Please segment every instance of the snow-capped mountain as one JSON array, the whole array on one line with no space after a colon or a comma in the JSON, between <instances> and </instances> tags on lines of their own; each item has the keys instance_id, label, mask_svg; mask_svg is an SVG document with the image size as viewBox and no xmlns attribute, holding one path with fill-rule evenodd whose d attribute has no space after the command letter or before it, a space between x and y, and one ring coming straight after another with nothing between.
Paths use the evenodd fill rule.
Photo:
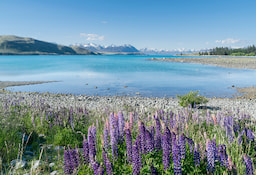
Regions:
<instances>
[{"instance_id":1,"label":"snow-capped mountain","mask_svg":"<svg viewBox=\"0 0 256 175\"><path fill-rule=\"evenodd\" d=\"M75 44L72 46L76 46L88 49L89 50L96 52L115 53L139 53L140 51L134 47L135 46L125 44L125 45L118 46L114 45L106 46L98 45L93 43L89 43L87 44Z\"/></svg>"},{"instance_id":2,"label":"snow-capped mountain","mask_svg":"<svg viewBox=\"0 0 256 175\"><path fill-rule=\"evenodd\" d=\"M170 50L162 49L146 48L142 48L144 49L140 49L140 53L141 52L148 55L178 55L182 53L183 54L195 53L207 51L210 49L202 49L198 50L194 49L183 49L185 48L180 49L176 49Z\"/></svg>"}]
</instances>

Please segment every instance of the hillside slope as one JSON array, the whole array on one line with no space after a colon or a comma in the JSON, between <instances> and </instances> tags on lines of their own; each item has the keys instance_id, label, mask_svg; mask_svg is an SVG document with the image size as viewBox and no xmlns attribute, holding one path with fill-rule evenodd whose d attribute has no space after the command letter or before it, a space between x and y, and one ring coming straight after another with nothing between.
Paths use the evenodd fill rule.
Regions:
<instances>
[{"instance_id":1,"label":"hillside slope","mask_svg":"<svg viewBox=\"0 0 256 175\"><path fill-rule=\"evenodd\" d=\"M4 36L0 36L0 55L95 55L96 53L84 48L70 47L56 44L38 40L31 38L21 37L10 35L2 35Z\"/></svg>"}]
</instances>

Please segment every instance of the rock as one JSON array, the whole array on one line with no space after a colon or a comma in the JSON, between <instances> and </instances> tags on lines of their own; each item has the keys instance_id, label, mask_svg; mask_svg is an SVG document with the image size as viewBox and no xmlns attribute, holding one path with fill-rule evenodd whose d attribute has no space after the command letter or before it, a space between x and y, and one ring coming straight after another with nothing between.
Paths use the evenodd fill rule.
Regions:
<instances>
[{"instance_id":1,"label":"rock","mask_svg":"<svg viewBox=\"0 0 256 175\"><path fill-rule=\"evenodd\" d=\"M43 162L39 160L34 160L36 161L32 161L31 169L34 170L38 168Z\"/></svg>"},{"instance_id":2,"label":"rock","mask_svg":"<svg viewBox=\"0 0 256 175\"><path fill-rule=\"evenodd\" d=\"M62 146L55 146L54 150L56 151L64 149L64 147Z\"/></svg>"},{"instance_id":3,"label":"rock","mask_svg":"<svg viewBox=\"0 0 256 175\"><path fill-rule=\"evenodd\" d=\"M22 160L17 159L13 160L10 162L11 166L15 168L16 169L25 168L27 165L27 161L23 160Z\"/></svg>"},{"instance_id":4,"label":"rock","mask_svg":"<svg viewBox=\"0 0 256 175\"><path fill-rule=\"evenodd\" d=\"M55 175L59 172L56 170L52 172L51 171L50 175Z\"/></svg>"},{"instance_id":5,"label":"rock","mask_svg":"<svg viewBox=\"0 0 256 175\"><path fill-rule=\"evenodd\" d=\"M55 162L54 164L53 162L49 164L49 166L51 169L54 165L55 167Z\"/></svg>"},{"instance_id":6,"label":"rock","mask_svg":"<svg viewBox=\"0 0 256 175\"><path fill-rule=\"evenodd\" d=\"M140 95L140 93L138 92L134 93L137 95Z\"/></svg>"}]
</instances>

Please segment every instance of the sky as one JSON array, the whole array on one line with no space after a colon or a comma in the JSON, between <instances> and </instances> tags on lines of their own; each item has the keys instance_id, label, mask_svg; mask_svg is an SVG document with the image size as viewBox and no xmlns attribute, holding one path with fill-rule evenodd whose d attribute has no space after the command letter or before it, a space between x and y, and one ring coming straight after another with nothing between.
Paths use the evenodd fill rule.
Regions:
<instances>
[{"instance_id":1,"label":"sky","mask_svg":"<svg viewBox=\"0 0 256 175\"><path fill-rule=\"evenodd\" d=\"M229 47L243 47L256 44L256 1L254 0L150 0L0 0L0 35L15 35L25 37L31 37L40 40L66 45L78 43L94 43L104 45L109 45L113 44L117 45L130 44L138 48L147 48L166 49L170 50L183 48L188 49L198 49L218 47L222 46Z\"/></svg>"}]
</instances>

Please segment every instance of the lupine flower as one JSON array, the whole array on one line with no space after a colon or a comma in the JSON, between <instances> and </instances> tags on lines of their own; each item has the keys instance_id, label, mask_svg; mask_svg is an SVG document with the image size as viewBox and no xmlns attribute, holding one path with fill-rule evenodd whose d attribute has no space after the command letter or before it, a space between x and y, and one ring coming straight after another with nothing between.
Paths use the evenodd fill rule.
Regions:
<instances>
[{"instance_id":1,"label":"lupine flower","mask_svg":"<svg viewBox=\"0 0 256 175\"><path fill-rule=\"evenodd\" d=\"M107 156L106 161L106 167L107 175L113 175L113 166L111 162Z\"/></svg>"},{"instance_id":2,"label":"lupine flower","mask_svg":"<svg viewBox=\"0 0 256 175\"><path fill-rule=\"evenodd\" d=\"M132 161L132 140L131 131L128 129L125 130L126 134L126 140L127 154L127 159L130 164Z\"/></svg>"},{"instance_id":3,"label":"lupine flower","mask_svg":"<svg viewBox=\"0 0 256 175\"><path fill-rule=\"evenodd\" d=\"M221 165L222 166L226 167L228 163L228 159L227 161L228 157L226 151L226 146L224 145L218 145L217 152L217 156Z\"/></svg>"},{"instance_id":4,"label":"lupine flower","mask_svg":"<svg viewBox=\"0 0 256 175\"><path fill-rule=\"evenodd\" d=\"M181 160L180 149L176 139L176 135L173 131L172 133L172 148L173 162L174 174L178 175L182 174L181 165Z\"/></svg>"},{"instance_id":5,"label":"lupine flower","mask_svg":"<svg viewBox=\"0 0 256 175\"><path fill-rule=\"evenodd\" d=\"M253 175L254 173L253 172L253 168L251 159L248 155L244 154L243 156L244 162L245 160L246 170L245 175Z\"/></svg>"},{"instance_id":6,"label":"lupine flower","mask_svg":"<svg viewBox=\"0 0 256 175\"><path fill-rule=\"evenodd\" d=\"M159 119L159 118L154 116L156 124L156 129L155 142L155 146L159 152L160 149L161 151L161 125Z\"/></svg>"},{"instance_id":7,"label":"lupine flower","mask_svg":"<svg viewBox=\"0 0 256 175\"><path fill-rule=\"evenodd\" d=\"M99 171L98 173L99 167L100 166L99 163L97 161L93 161L95 162L92 162L92 166L94 171L94 175L98 175Z\"/></svg>"},{"instance_id":8,"label":"lupine flower","mask_svg":"<svg viewBox=\"0 0 256 175\"><path fill-rule=\"evenodd\" d=\"M105 172L103 167L104 166L100 165L97 171L98 171L97 174L98 175L104 175Z\"/></svg>"},{"instance_id":9,"label":"lupine flower","mask_svg":"<svg viewBox=\"0 0 256 175\"><path fill-rule=\"evenodd\" d=\"M140 142L141 146L141 153L144 154L146 153L146 140L145 127L143 122L141 122L140 125L140 134L141 132L140 137L141 135L140 139L141 143Z\"/></svg>"},{"instance_id":10,"label":"lupine flower","mask_svg":"<svg viewBox=\"0 0 256 175\"><path fill-rule=\"evenodd\" d=\"M123 116L122 112L119 112L118 115L118 125L119 135L119 139L122 143L124 141L124 137L123 139L124 135L123 129L124 127L124 123Z\"/></svg>"},{"instance_id":11,"label":"lupine flower","mask_svg":"<svg viewBox=\"0 0 256 175\"><path fill-rule=\"evenodd\" d=\"M190 152L191 154L194 148L194 141L190 138L186 137L186 140L188 144L190 149Z\"/></svg>"},{"instance_id":12,"label":"lupine flower","mask_svg":"<svg viewBox=\"0 0 256 175\"><path fill-rule=\"evenodd\" d=\"M111 146L113 159L117 158L118 156L118 150L117 143L118 145L117 141L117 138L115 136L115 130L113 125L111 125L111 130L110 134L111 142Z\"/></svg>"},{"instance_id":13,"label":"lupine flower","mask_svg":"<svg viewBox=\"0 0 256 175\"><path fill-rule=\"evenodd\" d=\"M107 154L105 150L104 149L103 147L102 149L102 155L103 159L103 163L106 167L107 162L106 164L107 160Z\"/></svg>"},{"instance_id":14,"label":"lupine flower","mask_svg":"<svg viewBox=\"0 0 256 175\"><path fill-rule=\"evenodd\" d=\"M181 159L185 159L185 155L186 151L185 146L186 148L186 142L185 138L186 138L184 134L184 133L180 135L179 138L179 144L181 156Z\"/></svg>"},{"instance_id":15,"label":"lupine flower","mask_svg":"<svg viewBox=\"0 0 256 175\"><path fill-rule=\"evenodd\" d=\"M147 152L152 152L154 149L154 145L153 140L154 140L151 134L152 133L147 130L147 129L145 130L146 136L146 152L149 153Z\"/></svg>"},{"instance_id":16,"label":"lupine flower","mask_svg":"<svg viewBox=\"0 0 256 175\"><path fill-rule=\"evenodd\" d=\"M200 157L197 143L194 148L193 154L194 160L194 164L196 167L200 166Z\"/></svg>"},{"instance_id":17,"label":"lupine flower","mask_svg":"<svg viewBox=\"0 0 256 175\"><path fill-rule=\"evenodd\" d=\"M91 132L91 127L89 127L88 130L88 141L89 153L89 157L90 163L93 163L94 161L94 159L96 155L95 139L92 133Z\"/></svg>"},{"instance_id":18,"label":"lupine flower","mask_svg":"<svg viewBox=\"0 0 256 175\"><path fill-rule=\"evenodd\" d=\"M250 129L248 129L247 132L247 137L248 139L253 141L255 137L255 136L252 130Z\"/></svg>"},{"instance_id":19,"label":"lupine flower","mask_svg":"<svg viewBox=\"0 0 256 175\"><path fill-rule=\"evenodd\" d=\"M212 172L212 174L215 170L215 155L216 145L214 145L214 142L209 139L207 139L206 148L207 146L207 171Z\"/></svg>"},{"instance_id":20,"label":"lupine flower","mask_svg":"<svg viewBox=\"0 0 256 175\"><path fill-rule=\"evenodd\" d=\"M133 175L139 175L140 173L140 168L141 166L140 161L140 157L138 147L138 143L135 142L137 141L135 141L132 148L132 153L133 169Z\"/></svg>"},{"instance_id":21,"label":"lupine flower","mask_svg":"<svg viewBox=\"0 0 256 175\"><path fill-rule=\"evenodd\" d=\"M68 150L64 149L64 170L65 174L71 174L72 173L72 169L70 160L70 156Z\"/></svg>"},{"instance_id":22,"label":"lupine flower","mask_svg":"<svg viewBox=\"0 0 256 175\"><path fill-rule=\"evenodd\" d=\"M104 139L104 146L105 150L109 150L109 133L108 129L106 125L104 125L103 133Z\"/></svg>"},{"instance_id":23,"label":"lupine flower","mask_svg":"<svg viewBox=\"0 0 256 175\"><path fill-rule=\"evenodd\" d=\"M170 153L169 140L167 132L164 132L163 136L162 137L163 156L163 164L164 170L167 170L169 168L170 162Z\"/></svg>"},{"instance_id":24,"label":"lupine flower","mask_svg":"<svg viewBox=\"0 0 256 175\"><path fill-rule=\"evenodd\" d=\"M152 143L154 149L155 147L155 142L154 137L155 133L155 129L153 125L151 125L151 129Z\"/></svg>"}]
</instances>

